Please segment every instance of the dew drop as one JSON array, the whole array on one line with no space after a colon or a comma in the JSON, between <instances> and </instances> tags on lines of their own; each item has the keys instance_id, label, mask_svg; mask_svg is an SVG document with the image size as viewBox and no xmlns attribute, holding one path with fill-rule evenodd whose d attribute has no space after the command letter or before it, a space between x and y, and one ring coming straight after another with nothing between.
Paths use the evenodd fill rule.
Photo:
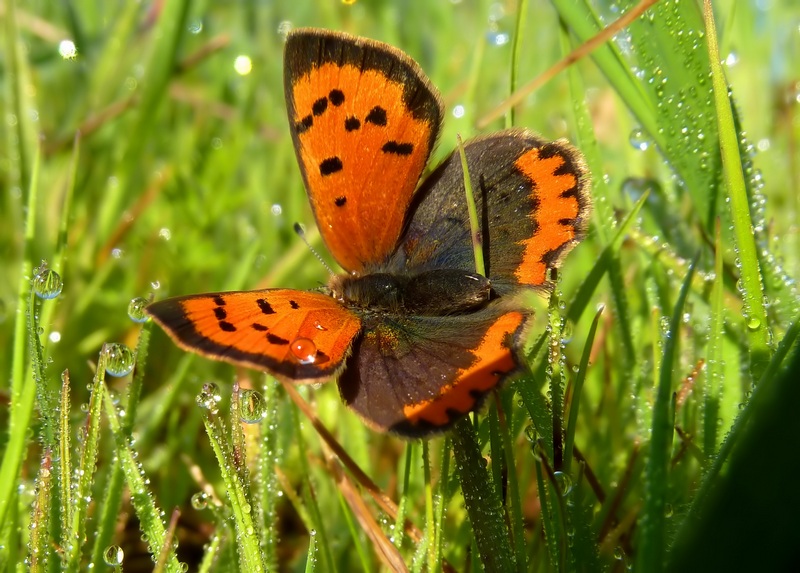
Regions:
<instances>
[{"instance_id":1,"label":"dew drop","mask_svg":"<svg viewBox=\"0 0 800 573\"><path fill-rule=\"evenodd\" d=\"M135 297L130 302L127 311L129 317L133 322L140 323L144 323L149 320L149 316L145 313L145 308L149 302L143 297Z\"/></svg>"},{"instance_id":2,"label":"dew drop","mask_svg":"<svg viewBox=\"0 0 800 573\"><path fill-rule=\"evenodd\" d=\"M558 488L562 496L566 496L570 493L573 487L573 483L572 479L570 475L561 471L557 471L553 473L555 478L558 484Z\"/></svg>"},{"instance_id":3,"label":"dew drop","mask_svg":"<svg viewBox=\"0 0 800 573\"><path fill-rule=\"evenodd\" d=\"M110 566L119 566L123 563L124 553L122 548L116 545L110 545L104 550L103 554L103 558L105 563Z\"/></svg>"},{"instance_id":4,"label":"dew drop","mask_svg":"<svg viewBox=\"0 0 800 573\"><path fill-rule=\"evenodd\" d=\"M106 371L110 376L119 377L125 376L133 370L135 363L135 355L133 351L122 343L106 343L103 348L102 352L105 359Z\"/></svg>"},{"instance_id":5,"label":"dew drop","mask_svg":"<svg viewBox=\"0 0 800 573\"><path fill-rule=\"evenodd\" d=\"M629 141L632 146L636 149L641 151L645 151L650 147L651 143L641 128L635 128L631 133L629 137Z\"/></svg>"},{"instance_id":6,"label":"dew drop","mask_svg":"<svg viewBox=\"0 0 800 573\"><path fill-rule=\"evenodd\" d=\"M753 317L747 321L747 328L752 331L755 331L759 329L761 325L761 321L757 318Z\"/></svg>"},{"instance_id":7,"label":"dew drop","mask_svg":"<svg viewBox=\"0 0 800 573\"><path fill-rule=\"evenodd\" d=\"M240 420L245 423L251 424L260 422L265 417L267 409L267 404L266 400L260 392L250 389L244 389L239 394L239 412Z\"/></svg>"},{"instance_id":8,"label":"dew drop","mask_svg":"<svg viewBox=\"0 0 800 573\"><path fill-rule=\"evenodd\" d=\"M59 274L48 267L46 262L43 262L38 268L34 270L34 276L32 281L32 285L34 292L39 298L49 300L57 297L61 294L63 287L63 282Z\"/></svg>"},{"instance_id":9,"label":"dew drop","mask_svg":"<svg viewBox=\"0 0 800 573\"><path fill-rule=\"evenodd\" d=\"M201 19L197 19L190 21L187 27L190 33L195 35L201 33L203 29L203 23Z\"/></svg>"},{"instance_id":10,"label":"dew drop","mask_svg":"<svg viewBox=\"0 0 800 573\"><path fill-rule=\"evenodd\" d=\"M204 492L201 491L196 493L191 496L190 501L193 508L197 510L203 510L207 508L208 504L208 495Z\"/></svg>"},{"instance_id":11,"label":"dew drop","mask_svg":"<svg viewBox=\"0 0 800 573\"><path fill-rule=\"evenodd\" d=\"M315 343L309 339L300 337L294 340L291 345L291 352L301 364L311 364L315 362L317 349Z\"/></svg>"}]
</instances>

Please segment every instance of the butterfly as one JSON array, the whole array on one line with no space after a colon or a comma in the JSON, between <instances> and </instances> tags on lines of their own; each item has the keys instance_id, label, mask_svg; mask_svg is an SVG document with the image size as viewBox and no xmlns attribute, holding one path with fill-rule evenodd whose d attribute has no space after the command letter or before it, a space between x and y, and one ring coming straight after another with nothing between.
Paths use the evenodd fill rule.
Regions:
<instances>
[{"instance_id":1,"label":"butterfly","mask_svg":"<svg viewBox=\"0 0 800 573\"><path fill-rule=\"evenodd\" d=\"M486 274L477 273L460 155L456 151L419 183L437 138L444 114L442 98L416 62L396 48L373 40L321 29L298 29L288 34L284 54L284 85L290 132L314 217L326 247L345 272L332 277L326 287L311 291L279 288L182 296L151 303L146 311L180 347L214 359L262 370L295 383L316 383L336 378L342 399L371 427L407 437L423 437L449 428L455 421L477 408L487 394L519 369L521 350L532 314L524 300L526 291L551 288L550 272L584 235L591 209L588 171L580 153L564 140L550 142L524 129L511 129L472 139L463 145L474 194Z\"/></svg>"}]
</instances>

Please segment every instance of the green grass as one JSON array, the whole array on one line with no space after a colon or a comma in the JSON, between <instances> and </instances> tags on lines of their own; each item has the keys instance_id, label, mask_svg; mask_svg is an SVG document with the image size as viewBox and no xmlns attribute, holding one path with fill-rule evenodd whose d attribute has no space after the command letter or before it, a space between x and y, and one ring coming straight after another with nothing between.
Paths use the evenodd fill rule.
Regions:
<instances>
[{"instance_id":1,"label":"green grass","mask_svg":"<svg viewBox=\"0 0 800 573\"><path fill-rule=\"evenodd\" d=\"M649 571L724 568L779 571L796 562L798 510L798 315L800 172L800 8L794 0L714 2L715 35L699 2L662 0L591 56L559 73L483 132L474 127L509 95L619 17L619 3L565 0L492 3L487 1L327 2L5 2L1 4L0 287L0 571L152 570L256 571L445 570ZM368 430L341 402L334 384L290 390L263 376L182 353L158 329L128 318L131 299L267 286L314 288L327 273L291 230L295 221L308 225L311 243L320 248L286 126L282 80L282 33L288 25L334 28L390 42L413 56L443 93L448 112L434 163L464 139L512 124L570 140L584 152L593 177L594 214L588 237L567 259L552 298L538 301L525 373L502 389L482 412L429 442L406 442ZM60 295L45 301L31 291L57 291L42 261L64 281ZM249 56L253 70L245 76L233 70L236 56ZM136 352L136 368L119 378L129 364L119 342ZM78 46L73 60L58 53L64 38Z\"/></svg>"}]
</instances>

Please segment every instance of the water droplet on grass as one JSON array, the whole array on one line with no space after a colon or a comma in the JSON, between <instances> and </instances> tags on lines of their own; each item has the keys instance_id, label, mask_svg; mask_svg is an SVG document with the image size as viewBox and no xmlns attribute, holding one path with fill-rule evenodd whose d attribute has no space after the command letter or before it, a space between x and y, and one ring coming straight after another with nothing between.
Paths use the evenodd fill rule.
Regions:
<instances>
[{"instance_id":1,"label":"water droplet on grass","mask_svg":"<svg viewBox=\"0 0 800 573\"><path fill-rule=\"evenodd\" d=\"M260 422L266 414L266 410L267 402L261 393L255 390L249 389L244 389L239 394L239 415L242 422L250 424Z\"/></svg>"},{"instance_id":2,"label":"water droplet on grass","mask_svg":"<svg viewBox=\"0 0 800 573\"><path fill-rule=\"evenodd\" d=\"M110 545L104 550L103 554L103 558L105 563L110 566L119 566L123 563L124 553L122 548L117 545Z\"/></svg>"},{"instance_id":3,"label":"water droplet on grass","mask_svg":"<svg viewBox=\"0 0 800 573\"><path fill-rule=\"evenodd\" d=\"M61 294L63 287L63 282L59 274L48 267L44 261L38 268L34 270L34 276L32 282L34 292L39 298L49 300L57 297Z\"/></svg>"},{"instance_id":4,"label":"water droplet on grass","mask_svg":"<svg viewBox=\"0 0 800 573\"><path fill-rule=\"evenodd\" d=\"M105 368L107 373L112 376L117 377L125 376L133 370L135 363L135 355L133 351L122 343L106 343L103 348L103 352L105 359Z\"/></svg>"},{"instance_id":5,"label":"water droplet on grass","mask_svg":"<svg viewBox=\"0 0 800 573\"><path fill-rule=\"evenodd\" d=\"M148 321L149 317L144 310L148 303L147 299L143 297L135 297L130 302L127 311L129 318L136 323L143 323Z\"/></svg>"}]
</instances>

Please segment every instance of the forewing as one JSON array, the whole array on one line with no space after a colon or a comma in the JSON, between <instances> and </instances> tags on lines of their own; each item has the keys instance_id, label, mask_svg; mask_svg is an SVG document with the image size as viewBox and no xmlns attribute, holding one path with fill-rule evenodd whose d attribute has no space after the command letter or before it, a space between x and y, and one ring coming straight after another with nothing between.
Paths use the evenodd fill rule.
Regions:
<instances>
[{"instance_id":1,"label":"forewing","mask_svg":"<svg viewBox=\"0 0 800 573\"><path fill-rule=\"evenodd\" d=\"M445 317L381 317L365 318L364 334L356 341L345 370L339 378L340 393L347 404L374 428L409 437L420 437L449 428L458 419L479 406L484 396L517 368L516 350L527 318L523 312L505 310L496 303L475 313Z\"/></svg>"},{"instance_id":2,"label":"forewing","mask_svg":"<svg viewBox=\"0 0 800 573\"><path fill-rule=\"evenodd\" d=\"M360 319L331 298L323 294L284 289L266 289L268 290L213 293L172 298L150 304L146 309L148 313L180 347L214 359L267 371L277 376L299 382L313 382L333 376L340 371L349 352L354 338L360 330Z\"/></svg>"},{"instance_id":3,"label":"forewing","mask_svg":"<svg viewBox=\"0 0 800 573\"><path fill-rule=\"evenodd\" d=\"M331 31L302 29L288 35L285 50L284 73L285 93L291 133L308 194L322 236L333 257L348 271L360 271L368 266L384 262L396 247L411 198L437 137L443 112L441 99L418 65L406 55L388 45Z\"/></svg>"},{"instance_id":4,"label":"forewing","mask_svg":"<svg viewBox=\"0 0 800 573\"><path fill-rule=\"evenodd\" d=\"M503 292L519 285L547 285L548 269L557 267L565 254L583 238L590 214L589 177L580 153L563 140L549 142L524 130L510 130L466 142L465 149L478 214L487 273L496 291ZM455 151L426 179L415 198L408 227L388 268L396 273L436 268L476 269L464 189L464 178L459 154Z\"/></svg>"}]
</instances>

